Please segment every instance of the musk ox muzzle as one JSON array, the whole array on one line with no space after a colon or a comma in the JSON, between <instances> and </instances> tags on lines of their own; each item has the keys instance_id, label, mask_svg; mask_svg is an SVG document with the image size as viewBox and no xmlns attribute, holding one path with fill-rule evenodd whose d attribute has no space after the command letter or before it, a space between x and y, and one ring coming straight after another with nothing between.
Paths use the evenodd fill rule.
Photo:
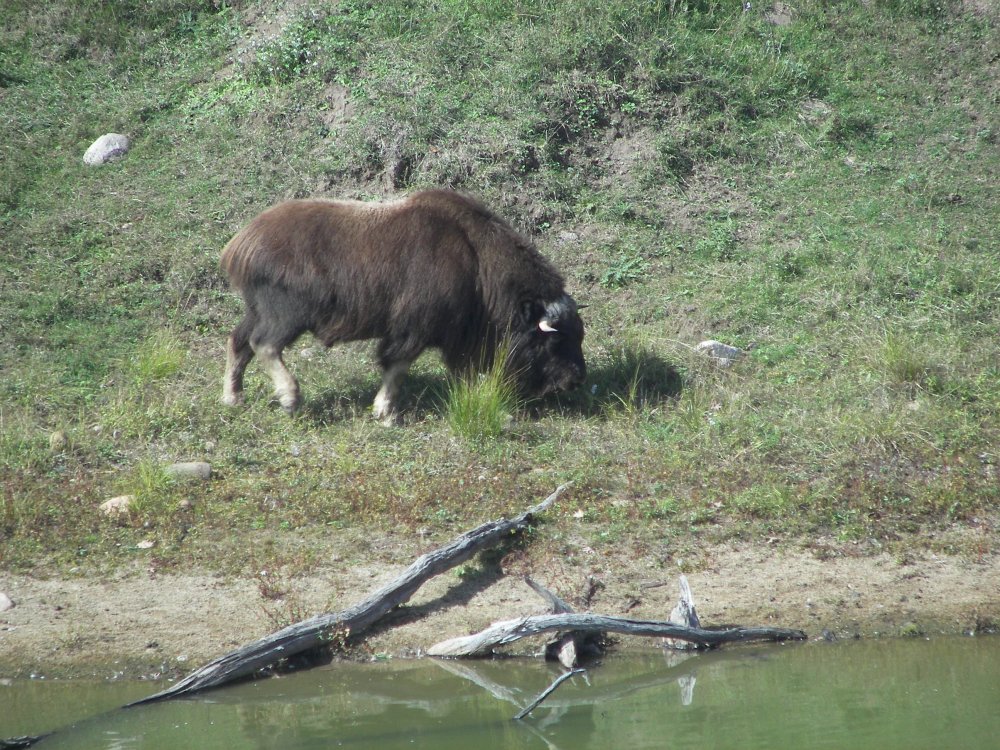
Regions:
<instances>
[{"instance_id":1,"label":"musk ox muzzle","mask_svg":"<svg viewBox=\"0 0 1000 750\"><path fill-rule=\"evenodd\" d=\"M501 343L508 341L508 366L521 392L534 397L579 386L587 375L582 349L584 326L573 298L565 291L563 278L530 242L478 201L454 191L430 190L390 203L313 200L288 201L265 211L230 240L223 252L221 266L245 301L245 315L228 337L223 402L234 405L242 400L244 370L255 354L274 384L279 403L290 413L302 403L298 383L283 363L282 352L303 333L310 330L324 345L362 339L378 339L377 356L382 369L382 385L373 404L376 418L395 420L399 388L409 366L425 348L437 348L450 371L460 373L491 365Z\"/></svg>"}]
</instances>

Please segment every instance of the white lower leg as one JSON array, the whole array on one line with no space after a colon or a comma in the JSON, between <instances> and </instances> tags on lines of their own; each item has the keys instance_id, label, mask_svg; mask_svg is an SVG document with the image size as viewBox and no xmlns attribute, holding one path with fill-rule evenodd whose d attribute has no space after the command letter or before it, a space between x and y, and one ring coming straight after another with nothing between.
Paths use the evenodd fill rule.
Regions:
<instances>
[{"instance_id":1,"label":"white lower leg","mask_svg":"<svg viewBox=\"0 0 1000 750\"><path fill-rule=\"evenodd\" d=\"M275 393L281 405L286 412L293 413L300 404L300 394L297 381L286 368L279 352L272 347L262 345L256 352L261 364L271 379L275 387Z\"/></svg>"},{"instance_id":2,"label":"white lower leg","mask_svg":"<svg viewBox=\"0 0 1000 750\"><path fill-rule=\"evenodd\" d=\"M222 401L224 405L233 406L240 404L243 400L242 387L242 367L238 371L237 358L231 337L227 344L226 361L226 368L223 380L223 392Z\"/></svg>"},{"instance_id":3,"label":"white lower leg","mask_svg":"<svg viewBox=\"0 0 1000 750\"><path fill-rule=\"evenodd\" d=\"M241 391L238 391L233 387L231 379L228 372L224 380L222 403L227 406L237 406L243 402L243 395Z\"/></svg>"},{"instance_id":4,"label":"white lower leg","mask_svg":"<svg viewBox=\"0 0 1000 750\"><path fill-rule=\"evenodd\" d=\"M373 413L376 418L388 424L393 421L396 414L396 401L401 383L406 374L411 363L407 361L395 363L384 370L383 375L383 384L375 397L373 407Z\"/></svg>"}]
</instances>

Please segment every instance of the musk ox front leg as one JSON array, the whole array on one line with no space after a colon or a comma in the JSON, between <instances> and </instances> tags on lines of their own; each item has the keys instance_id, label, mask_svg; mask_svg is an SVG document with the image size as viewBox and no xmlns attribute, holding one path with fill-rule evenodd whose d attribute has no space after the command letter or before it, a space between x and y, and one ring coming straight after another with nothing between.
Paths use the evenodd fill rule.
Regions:
<instances>
[{"instance_id":1,"label":"musk ox front leg","mask_svg":"<svg viewBox=\"0 0 1000 750\"><path fill-rule=\"evenodd\" d=\"M401 384L410 366L424 348L423 341L407 333L400 335L391 330L379 343L377 350L378 359L382 369L382 386L376 395L373 406L373 415L385 425L389 426L399 423L398 405L397 401ZM410 330L410 326L403 326L403 330Z\"/></svg>"},{"instance_id":2,"label":"musk ox front leg","mask_svg":"<svg viewBox=\"0 0 1000 750\"><path fill-rule=\"evenodd\" d=\"M383 365L382 386L375 397L373 407L373 416L387 426L391 426L399 422L399 415L396 401L398 397L401 384L411 364L411 361L402 361Z\"/></svg>"}]
</instances>

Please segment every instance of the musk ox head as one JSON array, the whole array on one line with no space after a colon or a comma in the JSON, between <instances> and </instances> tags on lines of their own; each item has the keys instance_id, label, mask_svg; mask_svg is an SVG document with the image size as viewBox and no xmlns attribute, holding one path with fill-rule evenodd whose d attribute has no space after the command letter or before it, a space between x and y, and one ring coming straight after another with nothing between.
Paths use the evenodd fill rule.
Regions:
<instances>
[{"instance_id":1,"label":"musk ox head","mask_svg":"<svg viewBox=\"0 0 1000 750\"><path fill-rule=\"evenodd\" d=\"M586 376L586 367L582 350L584 326L577 310L576 302L567 293L549 303L529 302L523 304L522 317L512 334L507 366L514 375L520 391L526 396L541 396L549 393L570 390L582 384Z\"/></svg>"}]
</instances>

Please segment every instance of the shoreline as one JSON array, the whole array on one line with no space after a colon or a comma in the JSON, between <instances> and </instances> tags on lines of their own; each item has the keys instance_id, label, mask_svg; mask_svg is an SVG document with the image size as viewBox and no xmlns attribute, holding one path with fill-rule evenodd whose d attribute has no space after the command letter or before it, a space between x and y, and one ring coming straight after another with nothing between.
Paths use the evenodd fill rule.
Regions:
<instances>
[{"instance_id":1,"label":"shoreline","mask_svg":"<svg viewBox=\"0 0 1000 750\"><path fill-rule=\"evenodd\" d=\"M16 605L0 615L0 678L172 678L185 675L205 662L294 622L321 612L342 610L393 579L405 564L327 565L282 581L283 596L267 598L258 579L200 573L155 573L138 568L105 577L40 577L0 574L0 588ZM1000 620L1000 556L990 554L977 561L927 553L900 561L887 554L821 560L801 551L773 549L764 545L718 546L704 550L696 570L686 571L703 625L771 626L803 629L812 638L965 635L995 631ZM475 632L496 621L545 611L545 605L520 579L525 572L565 596L566 581L588 579L599 582L586 611L665 621L677 599L677 574L654 561L622 554L606 555L586 566L542 549L538 565L521 559L519 569L467 578L452 571L427 582L409 603L373 626L360 643L349 645L346 658L414 658L439 640ZM527 643L513 647L512 653L532 653ZM652 639L620 639L619 649L636 640L652 644Z\"/></svg>"}]
</instances>

